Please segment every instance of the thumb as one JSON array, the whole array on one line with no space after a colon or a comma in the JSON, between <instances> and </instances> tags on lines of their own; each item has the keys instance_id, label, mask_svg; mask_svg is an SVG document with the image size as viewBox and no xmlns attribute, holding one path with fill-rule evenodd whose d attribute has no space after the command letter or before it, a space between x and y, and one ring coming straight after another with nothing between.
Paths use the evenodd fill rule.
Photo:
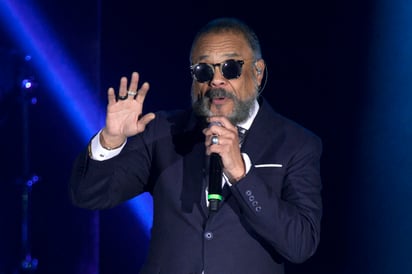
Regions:
<instances>
[{"instance_id":1,"label":"thumb","mask_svg":"<svg viewBox=\"0 0 412 274\"><path fill-rule=\"evenodd\" d=\"M147 124L151 122L154 118L155 120L155 114L153 113L147 113L139 119L137 123L138 129L140 132L144 130Z\"/></svg>"}]
</instances>

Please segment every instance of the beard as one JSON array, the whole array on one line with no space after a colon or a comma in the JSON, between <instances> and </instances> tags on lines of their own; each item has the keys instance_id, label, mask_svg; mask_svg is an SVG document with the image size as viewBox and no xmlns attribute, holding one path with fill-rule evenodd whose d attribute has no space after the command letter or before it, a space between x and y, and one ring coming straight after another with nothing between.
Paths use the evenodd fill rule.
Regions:
<instances>
[{"instance_id":1,"label":"beard","mask_svg":"<svg viewBox=\"0 0 412 274\"><path fill-rule=\"evenodd\" d=\"M253 107L254 107L255 96L252 97L243 101L239 99L232 93L228 92L225 89L219 88L215 89L211 89L206 92L203 97L201 94L196 97L192 94L192 106L195 113L197 115L205 118L213 116L213 114L210 110L212 98L225 97L233 101L234 107L232 111L226 118L234 125L236 125L247 120Z\"/></svg>"}]
</instances>

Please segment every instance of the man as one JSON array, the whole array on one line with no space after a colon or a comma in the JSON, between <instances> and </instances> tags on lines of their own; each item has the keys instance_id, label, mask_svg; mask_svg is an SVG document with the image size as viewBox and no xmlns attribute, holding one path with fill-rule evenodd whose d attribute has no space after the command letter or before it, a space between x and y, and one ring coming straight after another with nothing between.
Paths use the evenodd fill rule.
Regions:
<instances>
[{"instance_id":1,"label":"man","mask_svg":"<svg viewBox=\"0 0 412 274\"><path fill-rule=\"evenodd\" d=\"M76 160L71 181L71 194L74 204L80 207L95 209L110 208L146 191L153 195L154 215L148 258L140 273L186 274L191 273L219 274L223 273L250 274L275 274L284 273L284 261L301 263L313 255L319 243L322 210L320 173L321 141L314 134L275 112L259 94L264 78L265 64L262 58L259 42L254 32L241 21L231 18L221 18L212 21L203 28L194 39L190 56L192 77L192 109L179 111L142 114L144 100L150 85L144 82L138 90L139 75L135 71L132 75L128 86L128 78L122 77L117 97L113 88L108 89L108 103L106 125L91 141L88 147ZM216 156L222 172L219 180L223 190L210 196L209 163L213 164L211 155ZM248 129L241 144L238 135L238 126ZM208 209L213 197L219 202L214 210Z\"/></svg>"}]
</instances>

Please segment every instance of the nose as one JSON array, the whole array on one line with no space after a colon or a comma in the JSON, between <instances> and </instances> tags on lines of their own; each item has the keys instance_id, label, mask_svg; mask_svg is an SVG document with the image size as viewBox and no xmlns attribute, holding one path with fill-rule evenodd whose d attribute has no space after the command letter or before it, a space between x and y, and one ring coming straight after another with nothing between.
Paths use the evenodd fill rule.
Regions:
<instances>
[{"instance_id":1,"label":"nose","mask_svg":"<svg viewBox=\"0 0 412 274\"><path fill-rule=\"evenodd\" d=\"M210 85L214 87L219 87L224 86L227 82L226 78L223 75L219 66L216 66L214 72L212 80L210 81Z\"/></svg>"}]
</instances>

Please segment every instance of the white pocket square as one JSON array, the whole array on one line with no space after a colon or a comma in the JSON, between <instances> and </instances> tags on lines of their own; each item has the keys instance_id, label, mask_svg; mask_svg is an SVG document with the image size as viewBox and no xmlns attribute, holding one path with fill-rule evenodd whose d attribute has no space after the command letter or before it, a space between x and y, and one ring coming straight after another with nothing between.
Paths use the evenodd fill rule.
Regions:
<instances>
[{"instance_id":1,"label":"white pocket square","mask_svg":"<svg viewBox=\"0 0 412 274\"><path fill-rule=\"evenodd\" d=\"M272 167L283 167L283 165L281 164L259 164L255 165L255 168L259 168Z\"/></svg>"}]
</instances>

